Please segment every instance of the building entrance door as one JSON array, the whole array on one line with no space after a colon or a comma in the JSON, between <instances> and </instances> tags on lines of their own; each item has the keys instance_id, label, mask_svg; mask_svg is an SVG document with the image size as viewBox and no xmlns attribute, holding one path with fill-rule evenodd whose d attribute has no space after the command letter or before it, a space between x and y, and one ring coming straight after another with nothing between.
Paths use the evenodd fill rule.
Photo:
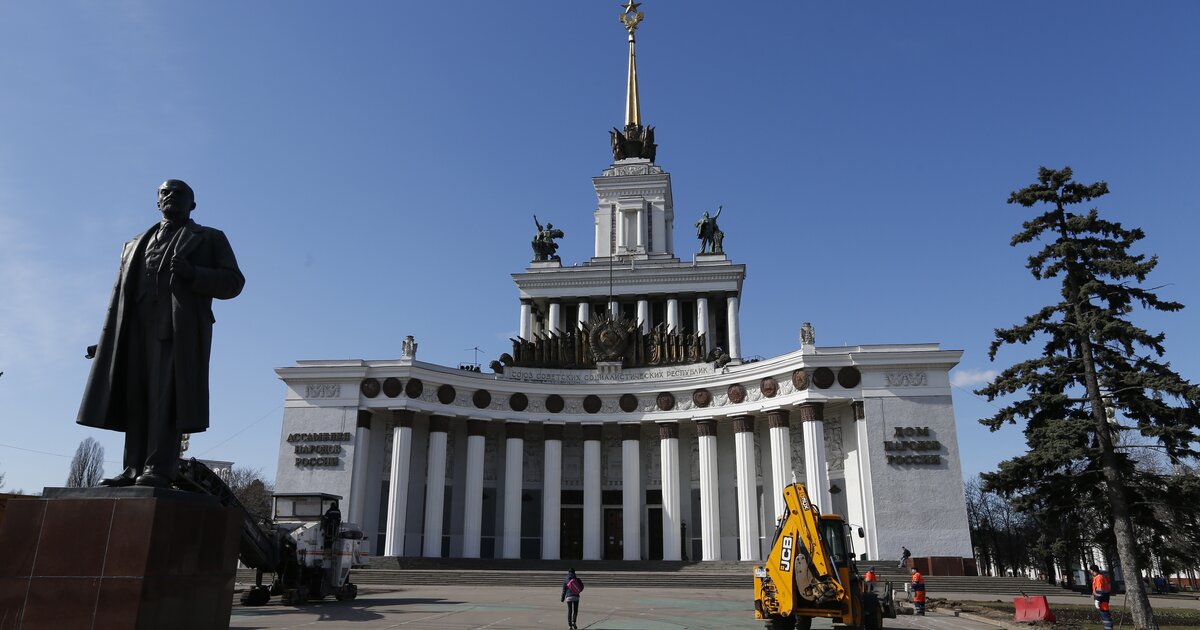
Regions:
<instances>
[{"instance_id":1,"label":"building entrance door","mask_svg":"<svg viewBox=\"0 0 1200 630\"><path fill-rule=\"evenodd\" d=\"M603 559L608 560L621 560L623 556L623 510L619 508L605 508L604 513L604 536L605 542Z\"/></svg>"},{"instance_id":2,"label":"building entrance door","mask_svg":"<svg viewBox=\"0 0 1200 630\"><path fill-rule=\"evenodd\" d=\"M662 544L663 538L663 516L661 507L649 507L647 513L648 519L647 528L649 560L659 560L663 559L663 548Z\"/></svg>"},{"instance_id":3,"label":"building entrance door","mask_svg":"<svg viewBox=\"0 0 1200 630\"><path fill-rule=\"evenodd\" d=\"M561 518L560 539L560 559L582 559L583 517L583 509L579 507L563 507L560 511Z\"/></svg>"}]
</instances>

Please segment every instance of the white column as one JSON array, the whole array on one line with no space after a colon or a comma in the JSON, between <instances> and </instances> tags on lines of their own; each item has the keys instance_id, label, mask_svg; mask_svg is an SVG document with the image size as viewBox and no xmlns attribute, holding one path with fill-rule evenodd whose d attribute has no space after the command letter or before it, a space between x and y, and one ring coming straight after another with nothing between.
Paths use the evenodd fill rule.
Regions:
<instances>
[{"instance_id":1,"label":"white column","mask_svg":"<svg viewBox=\"0 0 1200 630\"><path fill-rule=\"evenodd\" d=\"M711 335L709 327L709 311L707 298L703 297L698 297L696 303L697 311L696 315L697 329L696 333L705 335L705 351L706 353L712 349L712 344Z\"/></svg>"},{"instance_id":2,"label":"white column","mask_svg":"<svg viewBox=\"0 0 1200 630\"><path fill-rule=\"evenodd\" d=\"M738 316L739 310L739 298L735 295L728 295L727 300L728 342L729 346L728 351L730 357L736 360L741 358L740 337L740 329Z\"/></svg>"},{"instance_id":3,"label":"white column","mask_svg":"<svg viewBox=\"0 0 1200 630\"><path fill-rule=\"evenodd\" d=\"M696 420L699 448L701 521L700 528L703 561L721 560L720 508L719 503L717 445L717 432L716 421L712 419Z\"/></svg>"},{"instance_id":4,"label":"white column","mask_svg":"<svg viewBox=\"0 0 1200 630\"><path fill-rule=\"evenodd\" d=\"M356 524L365 529L363 521L367 483L368 453L372 412L368 410L358 410L354 442L353 465L350 500L346 514L349 522Z\"/></svg>"},{"instance_id":5,"label":"white column","mask_svg":"<svg viewBox=\"0 0 1200 630\"><path fill-rule=\"evenodd\" d=\"M542 536L542 560L558 560L560 555L561 499L561 469L563 424L544 424L544 433L543 513Z\"/></svg>"},{"instance_id":6,"label":"white column","mask_svg":"<svg viewBox=\"0 0 1200 630\"><path fill-rule=\"evenodd\" d=\"M577 319L580 324L588 323L590 320L590 303L585 301L578 304L577 311Z\"/></svg>"},{"instance_id":7,"label":"white column","mask_svg":"<svg viewBox=\"0 0 1200 630\"><path fill-rule=\"evenodd\" d=\"M637 229L637 245L641 251L645 251L648 238L647 237L647 231L646 210L644 205L636 211Z\"/></svg>"},{"instance_id":8,"label":"white column","mask_svg":"<svg viewBox=\"0 0 1200 630\"><path fill-rule=\"evenodd\" d=\"M669 331L676 331L679 329L680 321L680 316L678 299L675 297L669 297L667 301L667 326Z\"/></svg>"},{"instance_id":9,"label":"white column","mask_svg":"<svg viewBox=\"0 0 1200 630\"><path fill-rule=\"evenodd\" d=\"M527 340L532 339L533 322L532 313L532 305L531 301L523 299L520 304L520 329L519 336Z\"/></svg>"},{"instance_id":10,"label":"white column","mask_svg":"<svg viewBox=\"0 0 1200 630\"><path fill-rule=\"evenodd\" d=\"M773 516L777 521L786 511L786 505L783 496L783 489L792 482L792 472L789 419L789 412L785 409L768 410L772 471L774 506Z\"/></svg>"},{"instance_id":11,"label":"white column","mask_svg":"<svg viewBox=\"0 0 1200 630\"><path fill-rule=\"evenodd\" d=\"M463 530L464 539L463 546L463 558L480 558L484 464L486 421L477 419L469 419L467 423L468 430L465 490L465 506Z\"/></svg>"},{"instance_id":12,"label":"white column","mask_svg":"<svg viewBox=\"0 0 1200 630\"><path fill-rule=\"evenodd\" d=\"M663 513L663 560L681 560L681 515L678 422L659 423Z\"/></svg>"},{"instance_id":13,"label":"white column","mask_svg":"<svg viewBox=\"0 0 1200 630\"><path fill-rule=\"evenodd\" d=\"M612 318L616 319L619 313L619 302L614 300L609 302L609 311Z\"/></svg>"},{"instance_id":14,"label":"white column","mask_svg":"<svg viewBox=\"0 0 1200 630\"><path fill-rule=\"evenodd\" d=\"M429 420L429 431L428 461L426 477L425 507L423 557L441 557L443 525L443 516L445 485L445 470L446 464L448 419L440 416L431 416Z\"/></svg>"},{"instance_id":15,"label":"white column","mask_svg":"<svg viewBox=\"0 0 1200 630\"><path fill-rule=\"evenodd\" d=\"M506 437L505 475L503 509L502 558L520 558L521 531L520 533L523 483L523 447L525 427L523 423L510 422L505 425Z\"/></svg>"},{"instance_id":16,"label":"white column","mask_svg":"<svg viewBox=\"0 0 1200 630\"><path fill-rule=\"evenodd\" d=\"M641 515L640 442L641 424L621 424L620 428L622 436L622 505L623 527L623 560L637 561L641 559Z\"/></svg>"},{"instance_id":17,"label":"white column","mask_svg":"<svg viewBox=\"0 0 1200 630\"><path fill-rule=\"evenodd\" d=\"M802 423L805 452L805 467L808 492L811 500L816 503L822 513L832 512L832 497L829 491L829 481L826 463L823 417L823 402L802 403L798 408L799 418Z\"/></svg>"},{"instance_id":18,"label":"white column","mask_svg":"<svg viewBox=\"0 0 1200 630\"><path fill-rule=\"evenodd\" d=\"M553 335L561 334L562 329L561 304L557 301L552 301L549 306L549 319L547 325L549 333Z\"/></svg>"},{"instance_id":19,"label":"white column","mask_svg":"<svg viewBox=\"0 0 1200 630\"><path fill-rule=\"evenodd\" d=\"M866 552L871 560L881 558L878 546L878 531L876 527L876 518L874 506L872 469L870 457L870 446L868 428L868 423L865 417L865 406L864 401L854 401L851 406L854 413L859 480L861 491L861 500L863 515L863 525L866 532Z\"/></svg>"},{"instance_id":20,"label":"white column","mask_svg":"<svg viewBox=\"0 0 1200 630\"><path fill-rule=\"evenodd\" d=\"M601 491L601 462L600 443L601 425L583 425L584 441L584 464L583 553L583 560L599 560L602 554Z\"/></svg>"},{"instance_id":21,"label":"white column","mask_svg":"<svg viewBox=\"0 0 1200 630\"><path fill-rule=\"evenodd\" d=\"M406 522L412 441L413 411L396 411L393 416L397 422L393 430L393 437L386 528L386 549L383 555L392 556L403 556Z\"/></svg>"},{"instance_id":22,"label":"white column","mask_svg":"<svg viewBox=\"0 0 1200 630\"><path fill-rule=\"evenodd\" d=\"M738 416L733 418L734 422L738 509L739 545L739 560L744 561L757 561L761 559L759 539L759 525L757 501L757 481L755 469L753 434L754 420L752 416Z\"/></svg>"},{"instance_id":23,"label":"white column","mask_svg":"<svg viewBox=\"0 0 1200 630\"><path fill-rule=\"evenodd\" d=\"M648 300L644 297L637 300L637 316L639 320L642 333L647 335L650 331L651 326L650 319L650 312Z\"/></svg>"}]
</instances>

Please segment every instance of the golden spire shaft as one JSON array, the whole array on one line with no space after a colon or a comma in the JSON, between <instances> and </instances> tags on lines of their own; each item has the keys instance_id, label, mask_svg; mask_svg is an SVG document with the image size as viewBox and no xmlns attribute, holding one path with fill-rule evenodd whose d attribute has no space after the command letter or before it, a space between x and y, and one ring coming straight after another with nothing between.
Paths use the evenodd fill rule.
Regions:
<instances>
[{"instance_id":1,"label":"golden spire shaft","mask_svg":"<svg viewBox=\"0 0 1200 630\"><path fill-rule=\"evenodd\" d=\"M640 106L637 77L635 46L635 32L644 15L636 9L641 4L629 0L626 4L621 6L626 10L620 15L620 19L628 31L629 50L628 73L625 125L641 126L640 117Z\"/></svg>"}]
</instances>

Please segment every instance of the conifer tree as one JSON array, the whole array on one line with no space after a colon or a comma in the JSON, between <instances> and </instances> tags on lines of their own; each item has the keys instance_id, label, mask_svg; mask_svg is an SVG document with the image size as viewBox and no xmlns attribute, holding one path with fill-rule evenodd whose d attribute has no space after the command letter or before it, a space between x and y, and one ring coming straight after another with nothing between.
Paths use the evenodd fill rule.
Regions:
<instances>
[{"instance_id":1,"label":"conifer tree","mask_svg":"<svg viewBox=\"0 0 1200 630\"><path fill-rule=\"evenodd\" d=\"M1158 630L1149 601L1140 579L1143 562L1139 557L1133 519L1137 472L1131 451L1122 445L1134 440L1157 447L1173 462L1194 457L1200 418L1200 389L1177 374L1163 358L1165 334L1148 332L1129 319L1136 307L1156 311L1175 312L1184 305L1161 299L1143 284L1158 258L1130 251L1145 233L1101 218L1095 208L1081 212L1072 208L1108 193L1106 182L1083 184L1073 181L1070 167L1057 170L1042 167L1036 183L1012 193L1008 201L1026 207L1045 206L1045 212L1024 222L1022 230L1011 238L1012 247L1039 242L1043 247L1028 258L1027 267L1036 279L1060 283L1060 300L1037 311L1015 327L997 329L988 355L993 361L1002 345L1042 342L1041 355L1006 368L991 384L977 391L991 400L1012 395L1013 401L982 422L993 430L1024 420L1029 450L1025 455L1006 461L989 481L1016 487L1022 478L1030 481L1035 492L1052 494L1055 502L1074 500L1067 488L1082 485L1089 489L1080 499L1100 494L1125 582L1135 628Z\"/></svg>"}]
</instances>

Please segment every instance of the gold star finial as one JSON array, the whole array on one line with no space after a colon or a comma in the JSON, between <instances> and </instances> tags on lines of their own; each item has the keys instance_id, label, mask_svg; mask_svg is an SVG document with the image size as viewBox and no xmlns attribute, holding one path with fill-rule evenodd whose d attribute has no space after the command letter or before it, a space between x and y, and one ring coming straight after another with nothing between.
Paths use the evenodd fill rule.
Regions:
<instances>
[{"instance_id":1,"label":"gold star finial","mask_svg":"<svg viewBox=\"0 0 1200 630\"><path fill-rule=\"evenodd\" d=\"M625 5L619 5L626 10L620 15L620 20L625 26L631 37L638 26L643 19L644 15L638 8L642 3L636 2L629 0Z\"/></svg>"}]
</instances>

